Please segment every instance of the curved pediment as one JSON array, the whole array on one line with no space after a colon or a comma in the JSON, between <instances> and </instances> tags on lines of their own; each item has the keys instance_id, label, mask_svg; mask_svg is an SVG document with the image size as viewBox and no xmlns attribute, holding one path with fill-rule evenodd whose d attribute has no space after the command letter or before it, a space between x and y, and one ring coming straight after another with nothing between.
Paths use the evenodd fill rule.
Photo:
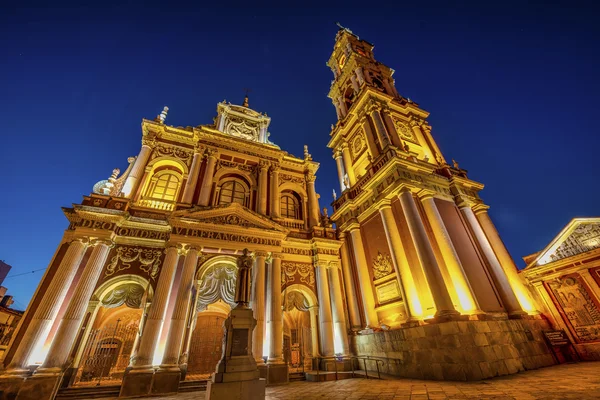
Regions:
<instances>
[{"instance_id":1,"label":"curved pediment","mask_svg":"<svg viewBox=\"0 0 600 400\"><path fill-rule=\"evenodd\" d=\"M190 209L177 211L172 214L169 221L172 224L178 221L189 223L196 223L217 225L221 226L228 225L247 229L251 228L270 231L279 232L287 234L289 231L284 227L268 218L256 213L237 203L232 203L228 204L211 207L203 207L199 206Z\"/></svg>"}]
</instances>

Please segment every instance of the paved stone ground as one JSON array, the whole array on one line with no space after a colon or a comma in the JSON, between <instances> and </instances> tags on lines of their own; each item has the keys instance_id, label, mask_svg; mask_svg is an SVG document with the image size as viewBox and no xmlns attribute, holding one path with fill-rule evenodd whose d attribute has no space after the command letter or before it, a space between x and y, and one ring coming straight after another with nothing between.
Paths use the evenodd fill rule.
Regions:
<instances>
[{"instance_id":1,"label":"paved stone ground","mask_svg":"<svg viewBox=\"0 0 600 400\"><path fill-rule=\"evenodd\" d=\"M477 382L464 382L430 381L406 379L382 380L351 379L318 383L310 382L294 382L287 385L267 388L267 400L294 399L310 400L314 399L383 400L420 400L463 399L526 400L540 399L547 400L570 399L577 400L600 399L600 361L575 364L565 364ZM204 400L205 392L182 393L174 397L151 398L158 400Z\"/></svg>"}]
</instances>

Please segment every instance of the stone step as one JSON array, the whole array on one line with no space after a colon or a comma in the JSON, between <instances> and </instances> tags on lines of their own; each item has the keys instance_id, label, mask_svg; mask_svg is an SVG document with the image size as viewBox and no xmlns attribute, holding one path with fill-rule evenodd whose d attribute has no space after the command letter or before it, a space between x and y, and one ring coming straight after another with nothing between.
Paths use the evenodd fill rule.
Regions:
<instances>
[{"instance_id":1,"label":"stone step","mask_svg":"<svg viewBox=\"0 0 600 400\"><path fill-rule=\"evenodd\" d=\"M57 400L77 400L92 399L111 398L118 397L120 390L120 385L101 386L89 386L60 388L55 398Z\"/></svg>"},{"instance_id":2,"label":"stone step","mask_svg":"<svg viewBox=\"0 0 600 400\"><path fill-rule=\"evenodd\" d=\"M197 380L193 381L184 381L180 382L179 387L179 393L187 392L202 391L206 391L207 385L207 380Z\"/></svg>"}]
</instances>

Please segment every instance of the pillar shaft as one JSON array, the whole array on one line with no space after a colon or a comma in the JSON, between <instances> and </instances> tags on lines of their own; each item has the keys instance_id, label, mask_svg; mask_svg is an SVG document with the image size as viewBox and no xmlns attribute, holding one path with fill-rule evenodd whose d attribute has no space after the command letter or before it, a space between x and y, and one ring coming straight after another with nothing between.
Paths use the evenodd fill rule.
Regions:
<instances>
[{"instance_id":1,"label":"pillar shaft","mask_svg":"<svg viewBox=\"0 0 600 400\"><path fill-rule=\"evenodd\" d=\"M201 160L201 154L197 152L194 154L192 163L189 174L183 194L181 202L191 204L198 180L200 168Z\"/></svg>"},{"instance_id":2,"label":"pillar shaft","mask_svg":"<svg viewBox=\"0 0 600 400\"><path fill-rule=\"evenodd\" d=\"M509 315L518 315L524 313L519 303L507 277L494 252L482 228L474 214L470 206L463 206L461 210L475 237L490 267L490 272L495 283L496 288L498 291L503 304Z\"/></svg>"},{"instance_id":3,"label":"pillar shaft","mask_svg":"<svg viewBox=\"0 0 600 400\"><path fill-rule=\"evenodd\" d=\"M342 153L344 165L344 169L348 175L348 179L351 188L356 182L356 178L352 164L352 159L350 154L350 150L348 144L344 144L342 148Z\"/></svg>"},{"instance_id":4,"label":"pillar shaft","mask_svg":"<svg viewBox=\"0 0 600 400\"><path fill-rule=\"evenodd\" d=\"M312 357L316 357L320 356L319 345L320 340L319 339L319 332L320 330L318 326L318 317L317 319L318 307L313 305L309 310L311 324L312 346Z\"/></svg>"},{"instance_id":5,"label":"pillar shaft","mask_svg":"<svg viewBox=\"0 0 600 400\"><path fill-rule=\"evenodd\" d=\"M345 240L345 234L343 233L340 238L343 240L342 245L340 250L341 254L342 269L343 273L345 290L348 307L351 328L361 328L360 314L357 295L355 289L354 281L351 269L352 267L348 251L348 246Z\"/></svg>"},{"instance_id":6,"label":"pillar shaft","mask_svg":"<svg viewBox=\"0 0 600 400\"><path fill-rule=\"evenodd\" d=\"M173 246L166 248L166 254L151 306L150 307L140 342L137 357L132 360L132 365L134 369L151 369L152 367L155 350L160 334L173 282L179 256L178 249Z\"/></svg>"},{"instance_id":7,"label":"pillar shaft","mask_svg":"<svg viewBox=\"0 0 600 400\"><path fill-rule=\"evenodd\" d=\"M258 213L263 215L267 215L267 210L268 188L268 167L265 163L260 165L259 181L259 185L258 189L259 196L257 204L258 204Z\"/></svg>"},{"instance_id":8,"label":"pillar shaft","mask_svg":"<svg viewBox=\"0 0 600 400\"><path fill-rule=\"evenodd\" d=\"M334 157L336 163L338 174L339 184L340 182L340 189L342 193L345 189L344 178L345 173L342 156L341 152L336 150Z\"/></svg>"},{"instance_id":9,"label":"pillar shaft","mask_svg":"<svg viewBox=\"0 0 600 400\"><path fill-rule=\"evenodd\" d=\"M330 290L332 305L332 311L334 330L334 336L337 340L334 339L334 350L338 350L345 355L349 354L348 336L346 326L346 320L344 310L342 291L339 275L339 269L334 267L329 269L330 286ZM339 343L340 349L335 349L335 343Z\"/></svg>"},{"instance_id":10,"label":"pillar shaft","mask_svg":"<svg viewBox=\"0 0 600 400\"><path fill-rule=\"evenodd\" d=\"M320 351L322 356L329 357L334 355L334 332L332 315L331 302L329 294L329 285L327 275L327 268L320 265L316 267L318 300L319 302L319 316L321 339L321 346Z\"/></svg>"},{"instance_id":11,"label":"pillar shaft","mask_svg":"<svg viewBox=\"0 0 600 400\"><path fill-rule=\"evenodd\" d=\"M10 364L7 368L9 373L13 370L17 372L20 370L26 369L29 364L31 356L41 350L43 345L67 293L79 265L85 252L87 245L83 240L75 240L69 244L69 246L37 309L16 351Z\"/></svg>"},{"instance_id":12,"label":"pillar shaft","mask_svg":"<svg viewBox=\"0 0 600 400\"><path fill-rule=\"evenodd\" d=\"M500 264L508 278L511 285L513 287L518 300L522 308L528 311L536 310L536 306L534 302L517 271L519 271L498 233L487 211L487 207L482 207L475 211L475 215L481 226L493 250L497 257Z\"/></svg>"},{"instance_id":13,"label":"pillar shaft","mask_svg":"<svg viewBox=\"0 0 600 400\"><path fill-rule=\"evenodd\" d=\"M367 261L360 231L361 230L357 227L350 231L358 275L358 278L362 295L363 305L367 328L377 328L379 325L377 314L375 310L375 301L371 282L372 282L368 269L369 265Z\"/></svg>"},{"instance_id":14,"label":"pillar shaft","mask_svg":"<svg viewBox=\"0 0 600 400\"><path fill-rule=\"evenodd\" d=\"M380 114L379 110L374 110L371 112L371 116L374 122L375 128L379 141L383 150L388 144L389 146L390 142L387 132Z\"/></svg>"},{"instance_id":15,"label":"pillar shaft","mask_svg":"<svg viewBox=\"0 0 600 400\"><path fill-rule=\"evenodd\" d=\"M188 251L185 259L182 273L180 279L176 301L171 320L164 354L161 367L162 368L174 367L178 369L184 332L189 309L194 277L198 260L198 249L192 246Z\"/></svg>"},{"instance_id":16,"label":"pillar shaft","mask_svg":"<svg viewBox=\"0 0 600 400\"><path fill-rule=\"evenodd\" d=\"M263 364L263 347L265 328L265 259L267 255L265 252L255 252L255 259L254 263L252 303L253 314L257 323L253 333L253 355L258 364Z\"/></svg>"},{"instance_id":17,"label":"pillar shaft","mask_svg":"<svg viewBox=\"0 0 600 400\"><path fill-rule=\"evenodd\" d=\"M283 356L283 318L281 292L281 255L274 254L271 265L271 270L269 275L270 297L271 302L269 323L270 333L270 346L268 364L280 364L284 363Z\"/></svg>"},{"instance_id":18,"label":"pillar shaft","mask_svg":"<svg viewBox=\"0 0 600 400\"><path fill-rule=\"evenodd\" d=\"M426 215L443 258L444 264L442 271L447 288L455 293L458 303L463 311L480 311L471 287L466 276L461 262L440 214L432 196L427 195L421 198Z\"/></svg>"},{"instance_id":19,"label":"pillar shaft","mask_svg":"<svg viewBox=\"0 0 600 400\"><path fill-rule=\"evenodd\" d=\"M278 218L280 215L280 204L279 181L279 168L274 166L271 170L271 208L270 213L271 217Z\"/></svg>"},{"instance_id":20,"label":"pillar shaft","mask_svg":"<svg viewBox=\"0 0 600 400\"><path fill-rule=\"evenodd\" d=\"M385 111L381 113L384 121L385 127L386 127L389 134L390 139L393 145L399 148L402 148L402 145L401 140L391 116Z\"/></svg>"},{"instance_id":21,"label":"pillar shaft","mask_svg":"<svg viewBox=\"0 0 600 400\"><path fill-rule=\"evenodd\" d=\"M361 120L361 125L364 129L368 148L371 155L373 159L377 157L380 153L375 140L375 136L376 134L372 131L370 123L366 114Z\"/></svg>"},{"instance_id":22,"label":"pillar shaft","mask_svg":"<svg viewBox=\"0 0 600 400\"><path fill-rule=\"evenodd\" d=\"M105 241L97 241L89 259L78 282L68 307L62 319L47 356L41 368L36 371L36 374L41 374L50 369L56 369L58 373L64 368L72 346L79 331L79 328L87 310L89 301L102 271L110 250L112 243Z\"/></svg>"},{"instance_id":23,"label":"pillar shaft","mask_svg":"<svg viewBox=\"0 0 600 400\"><path fill-rule=\"evenodd\" d=\"M150 146L144 144L141 149L139 154L135 161L133 166L123 186L122 193L127 197L131 197L136 191L137 185L147 163L152 150Z\"/></svg>"},{"instance_id":24,"label":"pillar shaft","mask_svg":"<svg viewBox=\"0 0 600 400\"><path fill-rule=\"evenodd\" d=\"M319 206L316 192L315 187L315 181L316 177L312 174L307 174L306 177L308 189L309 207L309 214L308 218L309 222L309 227L317 226L319 222Z\"/></svg>"},{"instance_id":25,"label":"pillar shaft","mask_svg":"<svg viewBox=\"0 0 600 400\"><path fill-rule=\"evenodd\" d=\"M407 319L418 317L423 315L422 302L419 295L413 274L418 276L423 274L418 269L418 265L411 265L408 261L395 220L391 206L392 205L386 204L379 209L383 224L389 249L392 255L392 259L398 281L403 291L403 299L407 313ZM428 292L427 285L420 286L421 292Z\"/></svg>"},{"instance_id":26,"label":"pillar shaft","mask_svg":"<svg viewBox=\"0 0 600 400\"><path fill-rule=\"evenodd\" d=\"M411 236L416 249L419 260L423 268L433 299L436 309L436 316L454 314L458 314L454 307L437 262L431 245L411 192L405 189L399 196L402 206L403 212L407 221Z\"/></svg>"},{"instance_id":27,"label":"pillar shaft","mask_svg":"<svg viewBox=\"0 0 600 400\"><path fill-rule=\"evenodd\" d=\"M210 196L211 194L215 167L217 159L217 155L215 151L209 150L207 152L207 163L201 187L199 198L199 204L202 206L208 206L210 202Z\"/></svg>"}]
</instances>

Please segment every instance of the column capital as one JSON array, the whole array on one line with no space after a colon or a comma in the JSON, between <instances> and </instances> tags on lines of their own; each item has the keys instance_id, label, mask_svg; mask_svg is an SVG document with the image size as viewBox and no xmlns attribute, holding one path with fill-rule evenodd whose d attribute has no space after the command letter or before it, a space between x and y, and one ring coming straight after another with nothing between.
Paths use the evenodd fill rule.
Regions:
<instances>
[{"instance_id":1,"label":"column capital","mask_svg":"<svg viewBox=\"0 0 600 400\"><path fill-rule=\"evenodd\" d=\"M259 163L259 168L261 172L266 171L268 171L270 164L268 161L262 160Z\"/></svg>"},{"instance_id":2,"label":"column capital","mask_svg":"<svg viewBox=\"0 0 600 400\"><path fill-rule=\"evenodd\" d=\"M98 238L91 240L89 244L91 246L96 246L100 244L103 244L109 247L110 248L114 247L114 243L113 241L108 239L103 239Z\"/></svg>"},{"instance_id":3,"label":"column capital","mask_svg":"<svg viewBox=\"0 0 600 400\"><path fill-rule=\"evenodd\" d=\"M339 147L342 151L348 149L349 149L349 144L346 142L342 142Z\"/></svg>"},{"instance_id":4,"label":"column capital","mask_svg":"<svg viewBox=\"0 0 600 400\"><path fill-rule=\"evenodd\" d=\"M479 203L472 206L473 212L474 212L476 216L480 214L487 213L490 207L489 206L482 203Z\"/></svg>"},{"instance_id":5,"label":"column capital","mask_svg":"<svg viewBox=\"0 0 600 400\"><path fill-rule=\"evenodd\" d=\"M316 175L314 173L310 172L309 172L305 175L307 183L314 183L316 179Z\"/></svg>"},{"instance_id":6,"label":"column capital","mask_svg":"<svg viewBox=\"0 0 600 400\"><path fill-rule=\"evenodd\" d=\"M204 152L205 148L205 146L204 146L199 143L197 143L194 147L194 156L199 155L200 155Z\"/></svg>"},{"instance_id":7,"label":"column capital","mask_svg":"<svg viewBox=\"0 0 600 400\"><path fill-rule=\"evenodd\" d=\"M281 169L279 165L274 163L272 165L271 163L270 169L271 173L278 173L280 170Z\"/></svg>"},{"instance_id":8,"label":"column capital","mask_svg":"<svg viewBox=\"0 0 600 400\"><path fill-rule=\"evenodd\" d=\"M334 150L333 159L337 159L336 160L342 157L342 153L341 148L338 148Z\"/></svg>"},{"instance_id":9,"label":"column capital","mask_svg":"<svg viewBox=\"0 0 600 400\"><path fill-rule=\"evenodd\" d=\"M346 230L352 234L354 232L359 231L360 234L360 224L355 220L349 224Z\"/></svg>"},{"instance_id":10,"label":"column capital","mask_svg":"<svg viewBox=\"0 0 600 400\"><path fill-rule=\"evenodd\" d=\"M398 192L398 195L403 195L401 194L408 193L406 192L413 194L409 186L403 185Z\"/></svg>"},{"instance_id":11,"label":"column capital","mask_svg":"<svg viewBox=\"0 0 600 400\"><path fill-rule=\"evenodd\" d=\"M204 150L204 155L207 159L212 158L214 158L216 161L218 154L218 150L214 148L206 148L205 152Z\"/></svg>"},{"instance_id":12,"label":"column capital","mask_svg":"<svg viewBox=\"0 0 600 400\"><path fill-rule=\"evenodd\" d=\"M459 195L455 197L455 201L457 205L460 209L469 208L470 210L473 204L471 200L463 196Z\"/></svg>"},{"instance_id":13,"label":"column capital","mask_svg":"<svg viewBox=\"0 0 600 400\"><path fill-rule=\"evenodd\" d=\"M380 210L384 210L387 208L392 208L392 201L389 199L384 199L377 205L377 209Z\"/></svg>"},{"instance_id":14,"label":"column capital","mask_svg":"<svg viewBox=\"0 0 600 400\"><path fill-rule=\"evenodd\" d=\"M268 255L268 252L260 250L256 250L258 251L254 251L254 256L257 257L265 257L265 259Z\"/></svg>"},{"instance_id":15,"label":"column capital","mask_svg":"<svg viewBox=\"0 0 600 400\"><path fill-rule=\"evenodd\" d=\"M146 147L146 148L150 149L154 148L157 144L157 143L154 137L152 137L146 136L142 138L142 147Z\"/></svg>"},{"instance_id":16,"label":"column capital","mask_svg":"<svg viewBox=\"0 0 600 400\"><path fill-rule=\"evenodd\" d=\"M271 255L273 259L277 259L282 260L284 257L284 255L280 253L272 253Z\"/></svg>"},{"instance_id":17,"label":"column capital","mask_svg":"<svg viewBox=\"0 0 600 400\"><path fill-rule=\"evenodd\" d=\"M417 193L417 195L421 201L423 201L434 198L434 192L430 190L423 189Z\"/></svg>"},{"instance_id":18,"label":"column capital","mask_svg":"<svg viewBox=\"0 0 600 400\"><path fill-rule=\"evenodd\" d=\"M75 242L79 242L85 246L91 245L90 244L90 239L87 237L78 237L69 241L68 244L71 244Z\"/></svg>"}]
</instances>

